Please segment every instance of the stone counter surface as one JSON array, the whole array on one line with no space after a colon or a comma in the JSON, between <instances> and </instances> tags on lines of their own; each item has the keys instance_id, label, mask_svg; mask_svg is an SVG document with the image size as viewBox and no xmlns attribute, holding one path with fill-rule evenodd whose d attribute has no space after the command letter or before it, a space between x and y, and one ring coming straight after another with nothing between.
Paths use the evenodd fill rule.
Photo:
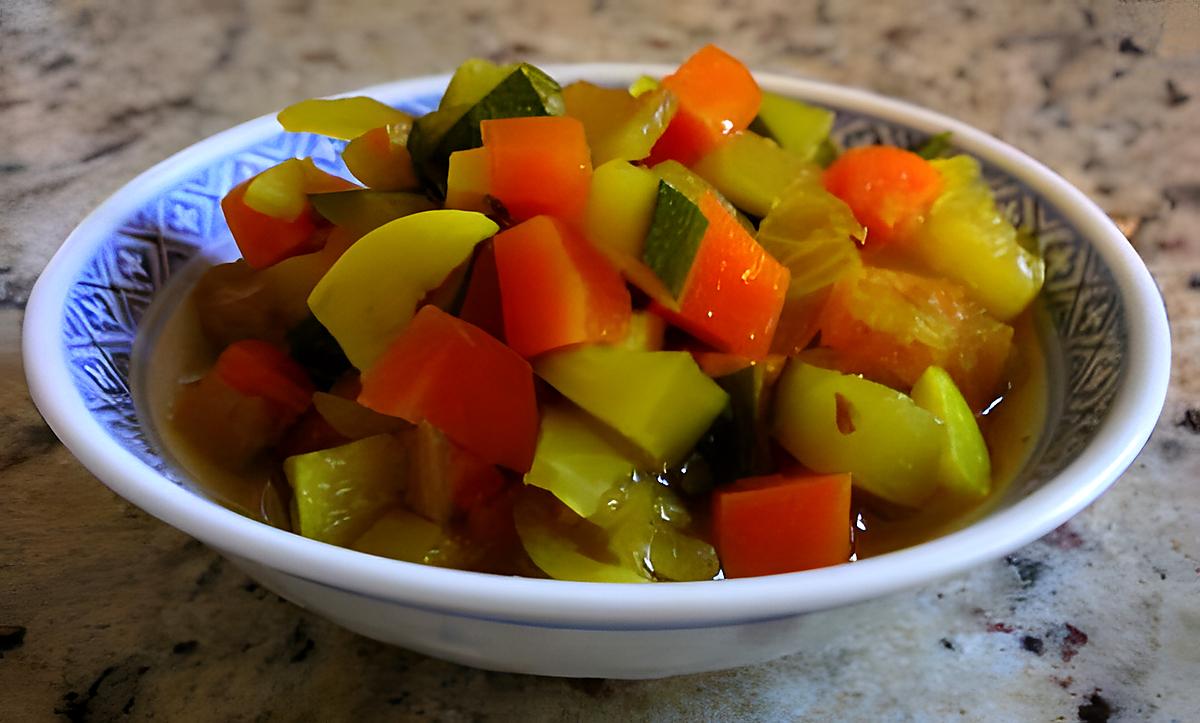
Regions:
<instances>
[{"instance_id":1,"label":"stone counter surface","mask_svg":"<svg viewBox=\"0 0 1200 723\"><path fill-rule=\"evenodd\" d=\"M1200 216L1200 4L1193 2L704 2L532 2L249 0L4 0L0 5L0 514L0 721L149 719L219 721L399 719L650 720L750 719L1190 721L1200 719ZM867 87L957 116L1020 147L1066 176L1121 222L1163 289L1175 339L1171 393L1154 437L1114 489L1063 528L1008 557L952 579L838 613L843 629L826 646L753 668L658 681L557 680L475 671L356 637L269 594L206 548L123 502L91 477L54 438L28 400L18 347L23 305L36 275L68 232L89 210L144 168L214 132L297 99L450 68L469 55L538 61L639 60L675 63L706 41L718 42L757 68Z\"/></svg>"}]
</instances>

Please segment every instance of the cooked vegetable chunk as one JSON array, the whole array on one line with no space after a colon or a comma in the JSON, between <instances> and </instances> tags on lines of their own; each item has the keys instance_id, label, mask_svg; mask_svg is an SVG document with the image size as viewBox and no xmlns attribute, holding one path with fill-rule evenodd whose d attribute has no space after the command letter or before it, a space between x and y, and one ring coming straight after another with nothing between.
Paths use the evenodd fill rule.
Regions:
<instances>
[{"instance_id":1,"label":"cooked vegetable chunk","mask_svg":"<svg viewBox=\"0 0 1200 723\"><path fill-rule=\"evenodd\" d=\"M453 269L464 262L478 243L494 234L499 226L479 213L448 210L434 210L403 217L379 227L355 243L328 272L312 292L308 302L313 313L338 341L352 363L361 370L371 367L376 359L406 327L420 299L440 284Z\"/></svg>"},{"instance_id":2,"label":"cooked vegetable chunk","mask_svg":"<svg viewBox=\"0 0 1200 723\"><path fill-rule=\"evenodd\" d=\"M537 359L534 365L538 375L570 400L635 444L657 465L679 462L697 441L727 403L727 396L718 385L701 372L689 353L683 352L641 352L609 346L584 346L550 353Z\"/></svg>"},{"instance_id":3,"label":"cooked vegetable chunk","mask_svg":"<svg viewBox=\"0 0 1200 723\"><path fill-rule=\"evenodd\" d=\"M505 484L504 478L495 467L458 445L427 421L422 421L413 432L410 456L411 469L404 499L409 508L428 519L440 524L449 523L454 516L464 514L498 494Z\"/></svg>"},{"instance_id":4,"label":"cooked vegetable chunk","mask_svg":"<svg viewBox=\"0 0 1200 723\"><path fill-rule=\"evenodd\" d=\"M824 173L824 184L829 191L847 203L869 232L864 242L870 247L878 247L913 234L924 221L933 202L938 198L943 186L940 174L929 162L912 152L892 146L867 146L846 150Z\"/></svg>"},{"instance_id":5,"label":"cooked vegetable chunk","mask_svg":"<svg viewBox=\"0 0 1200 723\"><path fill-rule=\"evenodd\" d=\"M481 147L455 152L450 156L445 203L445 208L490 213L494 211L488 199L492 195L490 155L487 149Z\"/></svg>"},{"instance_id":6,"label":"cooked vegetable chunk","mask_svg":"<svg viewBox=\"0 0 1200 723\"><path fill-rule=\"evenodd\" d=\"M344 140L352 140L373 129L391 124L404 125L410 124L412 119L409 115L371 98L361 96L333 99L311 99L302 101L287 107L278 114L278 121L286 131L314 133Z\"/></svg>"},{"instance_id":7,"label":"cooked vegetable chunk","mask_svg":"<svg viewBox=\"0 0 1200 723\"><path fill-rule=\"evenodd\" d=\"M709 182L738 208L754 216L764 217L785 193L787 189L799 180L817 178L821 169L801 156L785 149L769 139L748 131L733 134L694 164L695 172Z\"/></svg>"},{"instance_id":8,"label":"cooked vegetable chunk","mask_svg":"<svg viewBox=\"0 0 1200 723\"><path fill-rule=\"evenodd\" d=\"M430 553L435 551L444 540L444 533L441 527L401 507L392 507L386 511L362 534L353 542L352 549L370 554L410 562L421 563L430 561Z\"/></svg>"},{"instance_id":9,"label":"cooked vegetable chunk","mask_svg":"<svg viewBox=\"0 0 1200 723\"><path fill-rule=\"evenodd\" d=\"M485 332L430 305L420 309L405 331L384 352L375 364L364 371L359 402L370 409L416 423L427 420L452 440L487 461L523 473L529 470L537 440L538 416L530 366L524 359Z\"/></svg>"},{"instance_id":10,"label":"cooked vegetable chunk","mask_svg":"<svg viewBox=\"0 0 1200 723\"><path fill-rule=\"evenodd\" d=\"M584 81L578 81L562 89L566 114L581 121L585 129L593 166L598 166L612 160L636 161L646 158L674 115L677 103L675 96L664 89L657 89L635 96L623 89L603 88Z\"/></svg>"},{"instance_id":11,"label":"cooked vegetable chunk","mask_svg":"<svg viewBox=\"0 0 1200 723\"><path fill-rule=\"evenodd\" d=\"M401 497L405 483L406 457L404 446L393 436L384 434L371 437L338 447L286 458L283 468L294 494L298 531L306 537L343 546L349 546L379 518L387 507L396 503Z\"/></svg>"},{"instance_id":12,"label":"cooked vegetable chunk","mask_svg":"<svg viewBox=\"0 0 1200 723\"><path fill-rule=\"evenodd\" d=\"M987 446L972 411L947 372L939 367L930 366L912 388L912 398L920 406L935 415L941 422L945 437L939 461L939 478L945 487L960 495L982 497L990 491L991 469Z\"/></svg>"},{"instance_id":13,"label":"cooked vegetable chunk","mask_svg":"<svg viewBox=\"0 0 1200 723\"><path fill-rule=\"evenodd\" d=\"M304 370L284 352L272 344L263 341L248 339L233 343L220 354L214 367L215 372L226 384L243 394L264 399L273 405L284 415L297 416L309 406L314 389Z\"/></svg>"},{"instance_id":14,"label":"cooked vegetable chunk","mask_svg":"<svg viewBox=\"0 0 1200 723\"><path fill-rule=\"evenodd\" d=\"M809 475L777 474L744 479L715 493L713 503L714 535L725 575L730 578L777 574L829 566L846 562L850 554L850 520L851 482L849 474Z\"/></svg>"},{"instance_id":15,"label":"cooked vegetable chunk","mask_svg":"<svg viewBox=\"0 0 1200 723\"><path fill-rule=\"evenodd\" d=\"M711 150L729 134L746 128L758 112L762 94L751 74L742 63L710 43L702 48L684 62L675 72L662 80L661 87L677 96L679 107L663 135L654 146L651 156L652 164L672 158L688 166Z\"/></svg>"},{"instance_id":16,"label":"cooked vegetable chunk","mask_svg":"<svg viewBox=\"0 0 1200 723\"><path fill-rule=\"evenodd\" d=\"M525 483L549 491L581 517L590 517L596 513L609 489L631 478L637 465L621 440L584 412L565 406L547 406L543 412L540 435L532 467L524 479Z\"/></svg>"},{"instance_id":17,"label":"cooked vegetable chunk","mask_svg":"<svg viewBox=\"0 0 1200 723\"><path fill-rule=\"evenodd\" d=\"M750 129L777 142L782 148L797 154L805 160L820 163L835 119L833 111L769 92L764 92L757 116L751 125Z\"/></svg>"},{"instance_id":18,"label":"cooked vegetable chunk","mask_svg":"<svg viewBox=\"0 0 1200 723\"><path fill-rule=\"evenodd\" d=\"M568 221L580 220L587 201L592 172L590 156L582 124L576 119L568 117L534 117L486 120L481 123L482 138L490 161L490 191L503 205L512 219L519 221L543 214L553 215Z\"/></svg>"},{"instance_id":19,"label":"cooked vegetable chunk","mask_svg":"<svg viewBox=\"0 0 1200 723\"><path fill-rule=\"evenodd\" d=\"M982 305L1000 321L1009 321L1027 307L1041 288L1045 274L1043 261L1034 254L1024 249L1018 241L1016 230L997 208L990 190L982 178L978 162L968 156L956 156L949 159L932 161L931 165L940 173L945 190L931 208L926 221L911 240L911 247L924 266L932 272L957 281L964 285L973 299Z\"/></svg>"},{"instance_id":20,"label":"cooked vegetable chunk","mask_svg":"<svg viewBox=\"0 0 1200 723\"><path fill-rule=\"evenodd\" d=\"M310 194L308 199L318 214L333 224L345 229L357 237L363 236L379 227L399 218L436 208L434 204L422 195L400 191L353 190L337 192Z\"/></svg>"},{"instance_id":21,"label":"cooked vegetable chunk","mask_svg":"<svg viewBox=\"0 0 1200 723\"><path fill-rule=\"evenodd\" d=\"M901 393L879 384L793 360L785 370L777 385L774 413L774 437L805 467L823 474L850 472L854 485L888 501L911 507L920 505L936 488L942 437L939 420Z\"/></svg>"},{"instance_id":22,"label":"cooked vegetable chunk","mask_svg":"<svg viewBox=\"0 0 1200 723\"><path fill-rule=\"evenodd\" d=\"M402 191L419 189L420 185L406 144L412 122L405 122L374 128L351 140L342 152L342 157L349 171L360 181L370 188L381 191Z\"/></svg>"},{"instance_id":23,"label":"cooked vegetable chunk","mask_svg":"<svg viewBox=\"0 0 1200 723\"><path fill-rule=\"evenodd\" d=\"M527 358L568 345L589 342L620 342L627 333L631 309L630 296L621 278L604 257L565 225L547 216L537 216L497 235L493 243L502 301L506 341L516 351Z\"/></svg>"}]
</instances>

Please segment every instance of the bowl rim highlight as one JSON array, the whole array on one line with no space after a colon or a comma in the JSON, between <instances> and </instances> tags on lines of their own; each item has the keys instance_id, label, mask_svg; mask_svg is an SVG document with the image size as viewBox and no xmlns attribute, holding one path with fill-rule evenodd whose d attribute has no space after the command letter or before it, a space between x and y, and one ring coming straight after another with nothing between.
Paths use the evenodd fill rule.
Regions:
<instances>
[{"instance_id":1,"label":"bowl rim highlight","mask_svg":"<svg viewBox=\"0 0 1200 723\"><path fill-rule=\"evenodd\" d=\"M215 134L171 156L124 185L80 222L49 262L30 295L23 324L23 358L32 399L52 429L84 466L114 492L157 518L217 549L317 584L406 606L466 617L542 627L602 630L676 629L714 627L773 619L863 601L945 577L1006 554L1052 531L1097 498L1126 470L1150 436L1164 404L1170 371L1170 337L1164 302L1149 271L1117 227L1093 201L1037 160L970 125L924 108L857 88L772 74L754 73L763 89L933 133L950 130L956 147L986 161L1025 184L1054 207L1107 264L1125 309L1128 353L1112 408L1089 443L1067 467L1030 495L955 532L912 547L849 564L761 578L662 584L583 583L490 575L384 559L306 539L239 515L171 482L120 445L89 412L71 377L60 330L67 294L100 239L153 194L176 184L216 158L281 133L272 113ZM665 75L671 66L629 63L549 64L543 69L564 83L582 78L599 84L626 84L642 74ZM391 103L444 90L449 73L380 84L338 95L367 95Z\"/></svg>"}]
</instances>

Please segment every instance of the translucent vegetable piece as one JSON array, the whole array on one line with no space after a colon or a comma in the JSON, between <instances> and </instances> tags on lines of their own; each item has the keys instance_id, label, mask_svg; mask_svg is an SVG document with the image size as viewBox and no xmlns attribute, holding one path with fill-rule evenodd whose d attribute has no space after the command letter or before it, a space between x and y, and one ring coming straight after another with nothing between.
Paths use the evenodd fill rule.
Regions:
<instances>
[{"instance_id":1,"label":"translucent vegetable piece","mask_svg":"<svg viewBox=\"0 0 1200 723\"><path fill-rule=\"evenodd\" d=\"M351 140L372 129L391 124L408 124L412 120L409 115L368 97L358 96L336 99L313 99L305 100L287 107L278 114L278 121L286 131L314 133L344 140Z\"/></svg>"},{"instance_id":2,"label":"translucent vegetable piece","mask_svg":"<svg viewBox=\"0 0 1200 723\"><path fill-rule=\"evenodd\" d=\"M312 194L307 197L317 212L328 221L346 230L356 237L360 237L393 220L417 213L435 209L435 204L423 195L399 191L385 191L364 189L329 193Z\"/></svg>"},{"instance_id":3,"label":"translucent vegetable piece","mask_svg":"<svg viewBox=\"0 0 1200 723\"><path fill-rule=\"evenodd\" d=\"M785 149L773 141L749 131L744 131L733 135L706 154L693 165L694 172L710 183L738 208L754 216L764 217L792 185L801 180L814 184L819 178L821 168L799 155Z\"/></svg>"},{"instance_id":4,"label":"translucent vegetable piece","mask_svg":"<svg viewBox=\"0 0 1200 723\"><path fill-rule=\"evenodd\" d=\"M636 96L623 89L603 88L584 81L578 81L562 89L566 115L577 118L583 123L592 155L592 165L598 166L612 160L638 161L649 156L654 144L665 130L676 110L676 98L664 89L653 89Z\"/></svg>"},{"instance_id":5,"label":"translucent vegetable piece","mask_svg":"<svg viewBox=\"0 0 1200 723\"><path fill-rule=\"evenodd\" d=\"M444 541L444 533L441 527L401 507L392 507L382 514L377 521L353 542L352 549L369 554L416 563L423 563L429 560L431 553L435 553Z\"/></svg>"},{"instance_id":6,"label":"translucent vegetable piece","mask_svg":"<svg viewBox=\"0 0 1200 723\"><path fill-rule=\"evenodd\" d=\"M750 126L750 130L773 139L783 148L795 153L805 160L819 162L823 146L827 143L835 118L833 111L769 92L764 92L757 116Z\"/></svg>"},{"instance_id":7,"label":"translucent vegetable piece","mask_svg":"<svg viewBox=\"0 0 1200 723\"><path fill-rule=\"evenodd\" d=\"M846 375L793 360L787 366L777 385L774 409L774 435L783 447L808 469L825 474L850 472L854 485L890 502L914 508L926 500L936 487L942 436L939 420L900 392L853 375Z\"/></svg>"},{"instance_id":8,"label":"translucent vegetable piece","mask_svg":"<svg viewBox=\"0 0 1200 723\"><path fill-rule=\"evenodd\" d=\"M293 521L299 533L309 538L342 546L348 546L370 527L383 513L386 508L398 502L405 486L406 452L402 443L393 435L377 435L342 446L287 458L284 462L284 470L293 491L297 515Z\"/></svg>"},{"instance_id":9,"label":"translucent vegetable piece","mask_svg":"<svg viewBox=\"0 0 1200 723\"><path fill-rule=\"evenodd\" d=\"M930 209L927 219L908 246L924 266L934 273L956 280L967 288L971 296L1000 321L1010 321L1029 305L1041 288L1045 276L1043 260L1019 244L1017 231L998 209L975 159L961 155L948 159L930 161L943 178L945 190Z\"/></svg>"},{"instance_id":10,"label":"translucent vegetable piece","mask_svg":"<svg viewBox=\"0 0 1200 723\"><path fill-rule=\"evenodd\" d=\"M342 151L342 158L351 174L368 187L380 191L395 191L416 190L420 185L406 144L412 123L406 122L372 129L350 141Z\"/></svg>"},{"instance_id":11,"label":"translucent vegetable piece","mask_svg":"<svg viewBox=\"0 0 1200 723\"><path fill-rule=\"evenodd\" d=\"M524 478L525 483L549 491L581 517L590 517L596 513L610 488L632 477L636 464L620 439L612 439L612 432L580 410L564 406L548 406L543 409L539 439L532 467Z\"/></svg>"},{"instance_id":12,"label":"translucent vegetable piece","mask_svg":"<svg viewBox=\"0 0 1200 723\"><path fill-rule=\"evenodd\" d=\"M943 485L953 493L967 497L984 497L990 492L991 474L989 452L974 414L946 371L936 366L930 366L912 387L912 398L920 406L935 415L941 422L945 436L939 463L939 477Z\"/></svg>"}]
</instances>

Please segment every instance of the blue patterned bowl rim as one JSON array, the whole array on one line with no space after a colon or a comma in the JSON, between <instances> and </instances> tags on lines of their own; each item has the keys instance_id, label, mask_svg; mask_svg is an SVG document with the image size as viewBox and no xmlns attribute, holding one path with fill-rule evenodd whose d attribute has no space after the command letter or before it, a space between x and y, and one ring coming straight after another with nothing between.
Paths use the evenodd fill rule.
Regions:
<instances>
[{"instance_id":1,"label":"blue patterned bowl rim","mask_svg":"<svg viewBox=\"0 0 1200 723\"><path fill-rule=\"evenodd\" d=\"M313 154L330 170L341 170L333 145L304 134L285 141L272 115L252 120L187 148L135 178L89 215L64 242L37 282L26 309L23 350L31 395L50 426L82 463L111 489L140 508L219 550L339 590L448 614L538 626L625 630L716 626L783 617L868 599L956 573L1009 552L1053 530L1100 495L1133 460L1154 427L1164 401L1169 376L1170 342L1165 308L1151 275L1117 228L1096 205L1058 175L1020 151L964 123L912 105L853 88L768 74L755 74L765 89L830 107L840 113L836 134L851 145L882 140L904 145L937 132L951 131L955 148L983 160L986 174L1011 216L1039 227L1050 270L1045 296L1063 348L1060 401L1036 462L1026 471L1019 499L961 530L919 545L849 565L761 578L660 585L593 584L506 577L437 568L383 559L315 542L247 519L194 493L174 473L141 427L128 386L133 334L151 296L192 253L226 233L212 202L236 182L286 154ZM419 113L435 104L449 77L437 75L370 87L343 95L368 95ZM584 79L603 85L626 85L641 74L664 75L671 67L634 64L584 64L546 67L561 82ZM188 195L205 203L176 202Z\"/></svg>"}]
</instances>

